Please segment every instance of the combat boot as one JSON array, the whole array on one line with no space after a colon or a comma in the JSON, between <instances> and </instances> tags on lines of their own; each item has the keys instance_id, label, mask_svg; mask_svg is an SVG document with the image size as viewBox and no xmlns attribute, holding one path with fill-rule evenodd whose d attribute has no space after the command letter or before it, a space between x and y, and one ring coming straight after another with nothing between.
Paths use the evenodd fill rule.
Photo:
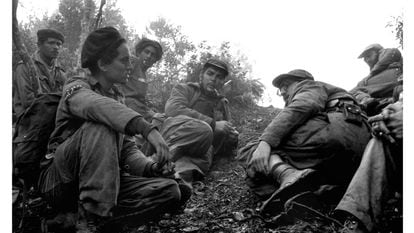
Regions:
<instances>
[{"instance_id":1,"label":"combat boot","mask_svg":"<svg viewBox=\"0 0 414 233\"><path fill-rule=\"evenodd\" d=\"M277 191L282 192L280 191L289 187L289 189L298 189L296 195L300 191L308 191L301 189L308 187L314 183L320 183L320 178L316 171L313 169L308 168L308 169L299 170L286 163L282 162L274 165L271 170L271 174L276 181L277 181L279 185L279 189Z\"/></svg>"},{"instance_id":2,"label":"combat boot","mask_svg":"<svg viewBox=\"0 0 414 233\"><path fill-rule=\"evenodd\" d=\"M79 204L78 209L78 220L76 224L76 233L97 233L102 231L102 228L106 221L107 223L107 218L103 217L90 213L85 210L81 204Z\"/></svg>"},{"instance_id":3,"label":"combat boot","mask_svg":"<svg viewBox=\"0 0 414 233\"><path fill-rule=\"evenodd\" d=\"M274 165L271 170L270 174L276 181L279 185L279 187L263 204L260 210L263 213L276 214L283 210L285 201L296 194L301 193L307 191L312 191L318 187L319 185L323 183L323 179L317 171L313 169L308 168L308 169L299 170L286 163L282 162Z\"/></svg>"},{"instance_id":4,"label":"combat boot","mask_svg":"<svg viewBox=\"0 0 414 233\"><path fill-rule=\"evenodd\" d=\"M342 223L344 227L343 228L341 232L348 233L365 233L369 232L362 222L355 216L352 214L346 211L337 209L333 211L332 217Z\"/></svg>"}]
</instances>

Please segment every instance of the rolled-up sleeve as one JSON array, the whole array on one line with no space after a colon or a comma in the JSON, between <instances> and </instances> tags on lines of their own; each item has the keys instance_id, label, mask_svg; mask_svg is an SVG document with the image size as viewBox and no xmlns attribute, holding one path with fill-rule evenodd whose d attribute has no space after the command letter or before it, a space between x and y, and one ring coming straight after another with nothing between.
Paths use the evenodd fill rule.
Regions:
<instances>
[{"instance_id":1,"label":"rolled-up sleeve","mask_svg":"<svg viewBox=\"0 0 414 233\"><path fill-rule=\"evenodd\" d=\"M297 128L307 121L312 116L324 110L328 95L324 87L312 81L304 81L297 84L294 96L292 100L273 120L266 128L260 138L261 141L265 141L274 148L278 147L283 139Z\"/></svg>"},{"instance_id":2,"label":"rolled-up sleeve","mask_svg":"<svg viewBox=\"0 0 414 233\"><path fill-rule=\"evenodd\" d=\"M148 176L150 172L150 168L153 163L154 165L154 162L149 158L144 155L137 147L134 141L133 137L127 136L125 136L121 153L121 161L123 165L123 168L129 173L133 175L140 176Z\"/></svg>"},{"instance_id":3,"label":"rolled-up sleeve","mask_svg":"<svg viewBox=\"0 0 414 233\"><path fill-rule=\"evenodd\" d=\"M72 115L87 120L102 123L121 133L125 133L125 128L129 121L136 117L142 117L141 115L118 101L108 97L99 94L90 89L90 86L85 82L79 81L75 81L68 84L64 87L63 93L68 109Z\"/></svg>"}]
</instances>

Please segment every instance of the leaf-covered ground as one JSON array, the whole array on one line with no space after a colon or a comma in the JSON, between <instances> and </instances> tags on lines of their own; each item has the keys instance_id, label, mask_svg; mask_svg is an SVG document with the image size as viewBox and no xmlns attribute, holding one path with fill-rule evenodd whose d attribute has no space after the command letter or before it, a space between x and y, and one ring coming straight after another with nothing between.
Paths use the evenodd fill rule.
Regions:
<instances>
[{"instance_id":1,"label":"leaf-covered ground","mask_svg":"<svg viewBox=\"0 0 414 233\"><path fill-rule=\"evenodd\" d=\"M147 224L136 229L128 229L127 233L158 232L220 232L224 233L231 232L260 232L285 233L308 232L345 232L346 229L327 221L323 221L319 219L303 221L299 220L289 225L278 225L274 218L266 219L259 215L257 211L260 201L248 188L245 183L245 172L243 166L231 156L230 157L216 158L211 170L204 180L194 185L194 192L184 209L180 214L164 216L161 220ZM250 140L258 137L264 129L276 115L277 110L272 107L265 108L256 106L253 110L247 112L242 108L232 108L233 122L240 133L239 142L239 147L243 146ZM397 223L401 223L401 209L398 209L400 205L394 203L389 206L386 222ZM389 227L380 232L398 232Z\"/></svg>"},{"instance_id":2,"label":"leaf-covered ground","mask_svg":"<svg viewBox=\"0 0 414 233\"><path fill-rule=\"evenodd\" d=\"M195 183L193 194L188 202L180 212L172 215L166 214L160 219L136 228L125 228L122 233L137 233L152 232L156 233L183 232L211 232L225 233L230 232L291 233L306 232L310 233L317 232L325 233L346 232L344 228L335 225L325 217L312 219L306 221L278 218L271 217L267 218L262 217L257 211L260 201L249 189L245 183L245 172L243 166L231 156L215 158L212 168L203 181ZM247 111L243 108L232 108L233 122L240 133L239 138L239 148L243 146L250 140L257 138L277 113L277 109L270 107L266 108L255 106ZM391 232L397 233L401 232L402 210L400 197L391 199L385 210L384 227L380 233ZM13 215L21 213L14 210ZM12 224L17 226L17 221ZM16 217L13 221L20 219Z\"/></svg>"}]
</instances>

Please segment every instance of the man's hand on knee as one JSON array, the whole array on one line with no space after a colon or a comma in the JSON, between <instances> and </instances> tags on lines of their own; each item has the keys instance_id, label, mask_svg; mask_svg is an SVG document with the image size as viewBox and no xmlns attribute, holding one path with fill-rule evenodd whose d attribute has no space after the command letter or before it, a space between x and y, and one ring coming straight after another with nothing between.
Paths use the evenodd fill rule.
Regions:
<instances>
[{"instance_id":1,"label":"man's hand on knee","mask_svg":"<svg viewBox=\"0 0 414 233\"><path fill-rule=\"evenodd\" d=\"M163 167L168 160L169 156L169 148L165 141L162 137L158 130L154 129L152 130L151 130L147 137L147 139L155 149L156 150L156 154L153 158L155 162L159 164L158 167Z\"/></svg>"}]
</instances>

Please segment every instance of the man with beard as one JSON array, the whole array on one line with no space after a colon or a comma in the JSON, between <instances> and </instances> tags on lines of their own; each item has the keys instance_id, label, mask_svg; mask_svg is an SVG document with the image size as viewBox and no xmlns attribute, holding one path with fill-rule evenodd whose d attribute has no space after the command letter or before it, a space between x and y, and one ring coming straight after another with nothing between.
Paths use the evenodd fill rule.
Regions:
<instances>
[{"instance_id":1,"label":"man with beard","mask_svg":"<svg viewBox=\"0 0 414 233\"><path fill-rule=\"evenodd\" d=\"M398 78L402 73L403 64L402 61L402 56L400 52L397 48L384 48L378 44L373 44L365 48L358 58L363 58L370 69L369 75L359 82L356 87L350 91L361 106L366 109L367 115L372 116L380 113L382 108L393 102L392 94L394 89L398 84Z\"/></svg>"},{"instance_id":2,"label":"man with beard","mask_svg":"<svg viewBox=\"0 0 414 233\"><path fill-rule=\"evenodd\" d=\"M59 32L53 29L41 29L37 31L37 42L38 50L32 58L35 66L36 76L31 78L27 65L22 62L22 61L17 64L13 77L13 108L16 118L27 109L35 98L40 94L45 93L60 93L66 79L66 75L61 65L57 62L57 58L64 42L64 36Z\"/></svg>"},{"instance_id":3,"label":"man with beard","mask_svg":"<svg viewBox=\"0 0 414 233\"><path fill-rule=\"evenodd\" d=\"M100 232L102 228L107 229L114 223L125 223L131 225L140 225L168 211L173 211L183 203L180 188L175 180L168 178L172 173L166 166L169 156L169 149L157 129L146 121L140 114L124 105L122 93L115 87L116 83L125 83L131 69L130 56L126 41L114 27L105 27L96 30L89 34L82 47L81 58L82 67L90 70L91 74L86 77L73 77L67 81L63 89L63 95L56 112L56 125L49 142L49 152L42 163L42 171L39 179L39 190L53 209L59 213L53 223L63 228L70 226L70 216L79 216L76 226L78 233ZM140 134L155 147L154 157L146 157L137 147L132 136Z\"/></svg>"},{"instance_id":4,"label":"man with beard","mask_svg":"<svg viewBox=\"0 0 414 233\"><path fill-rule=\"evenodd\" d=\"M190 82L176 85L172 91L170 97L167 101L165 108L165 113L168 117L164 122L163 127L161 131L164 138L170 147L171 157L171 161L175 162L176 175L185 181L190 183L193 181L202 179L208 171L212 164L213 156L219 154L223 148L237 146L238 133L229 121L228 100L218 92L223 88L225 80L229 73L228 67L226 63L220 60L212 58L208 60L204 65L199 76L199 83L194 83Z\"/></svg>"},{"instance_id":5,"label":"man with beard","mask_svg":"<svg viewBox=\"0 0 414 233\"><path fill-rule=\"evenodd\" d=\"M267 200L262 207L262 212L274 214L282 210L284 202L295 194L315 189L322 184L328 184L346 186L350 180L357 167L364 148L370 137L368 128L354 99L349 93L342 89L326 83L315 81L312 75L305 70L297 69L278 76L272 82L285 102L285 106L265 129L259 139L248 144L239 151L239 159L246 161L247 169L247 183L258 196Z\"/></svg>"}]
</instances>

